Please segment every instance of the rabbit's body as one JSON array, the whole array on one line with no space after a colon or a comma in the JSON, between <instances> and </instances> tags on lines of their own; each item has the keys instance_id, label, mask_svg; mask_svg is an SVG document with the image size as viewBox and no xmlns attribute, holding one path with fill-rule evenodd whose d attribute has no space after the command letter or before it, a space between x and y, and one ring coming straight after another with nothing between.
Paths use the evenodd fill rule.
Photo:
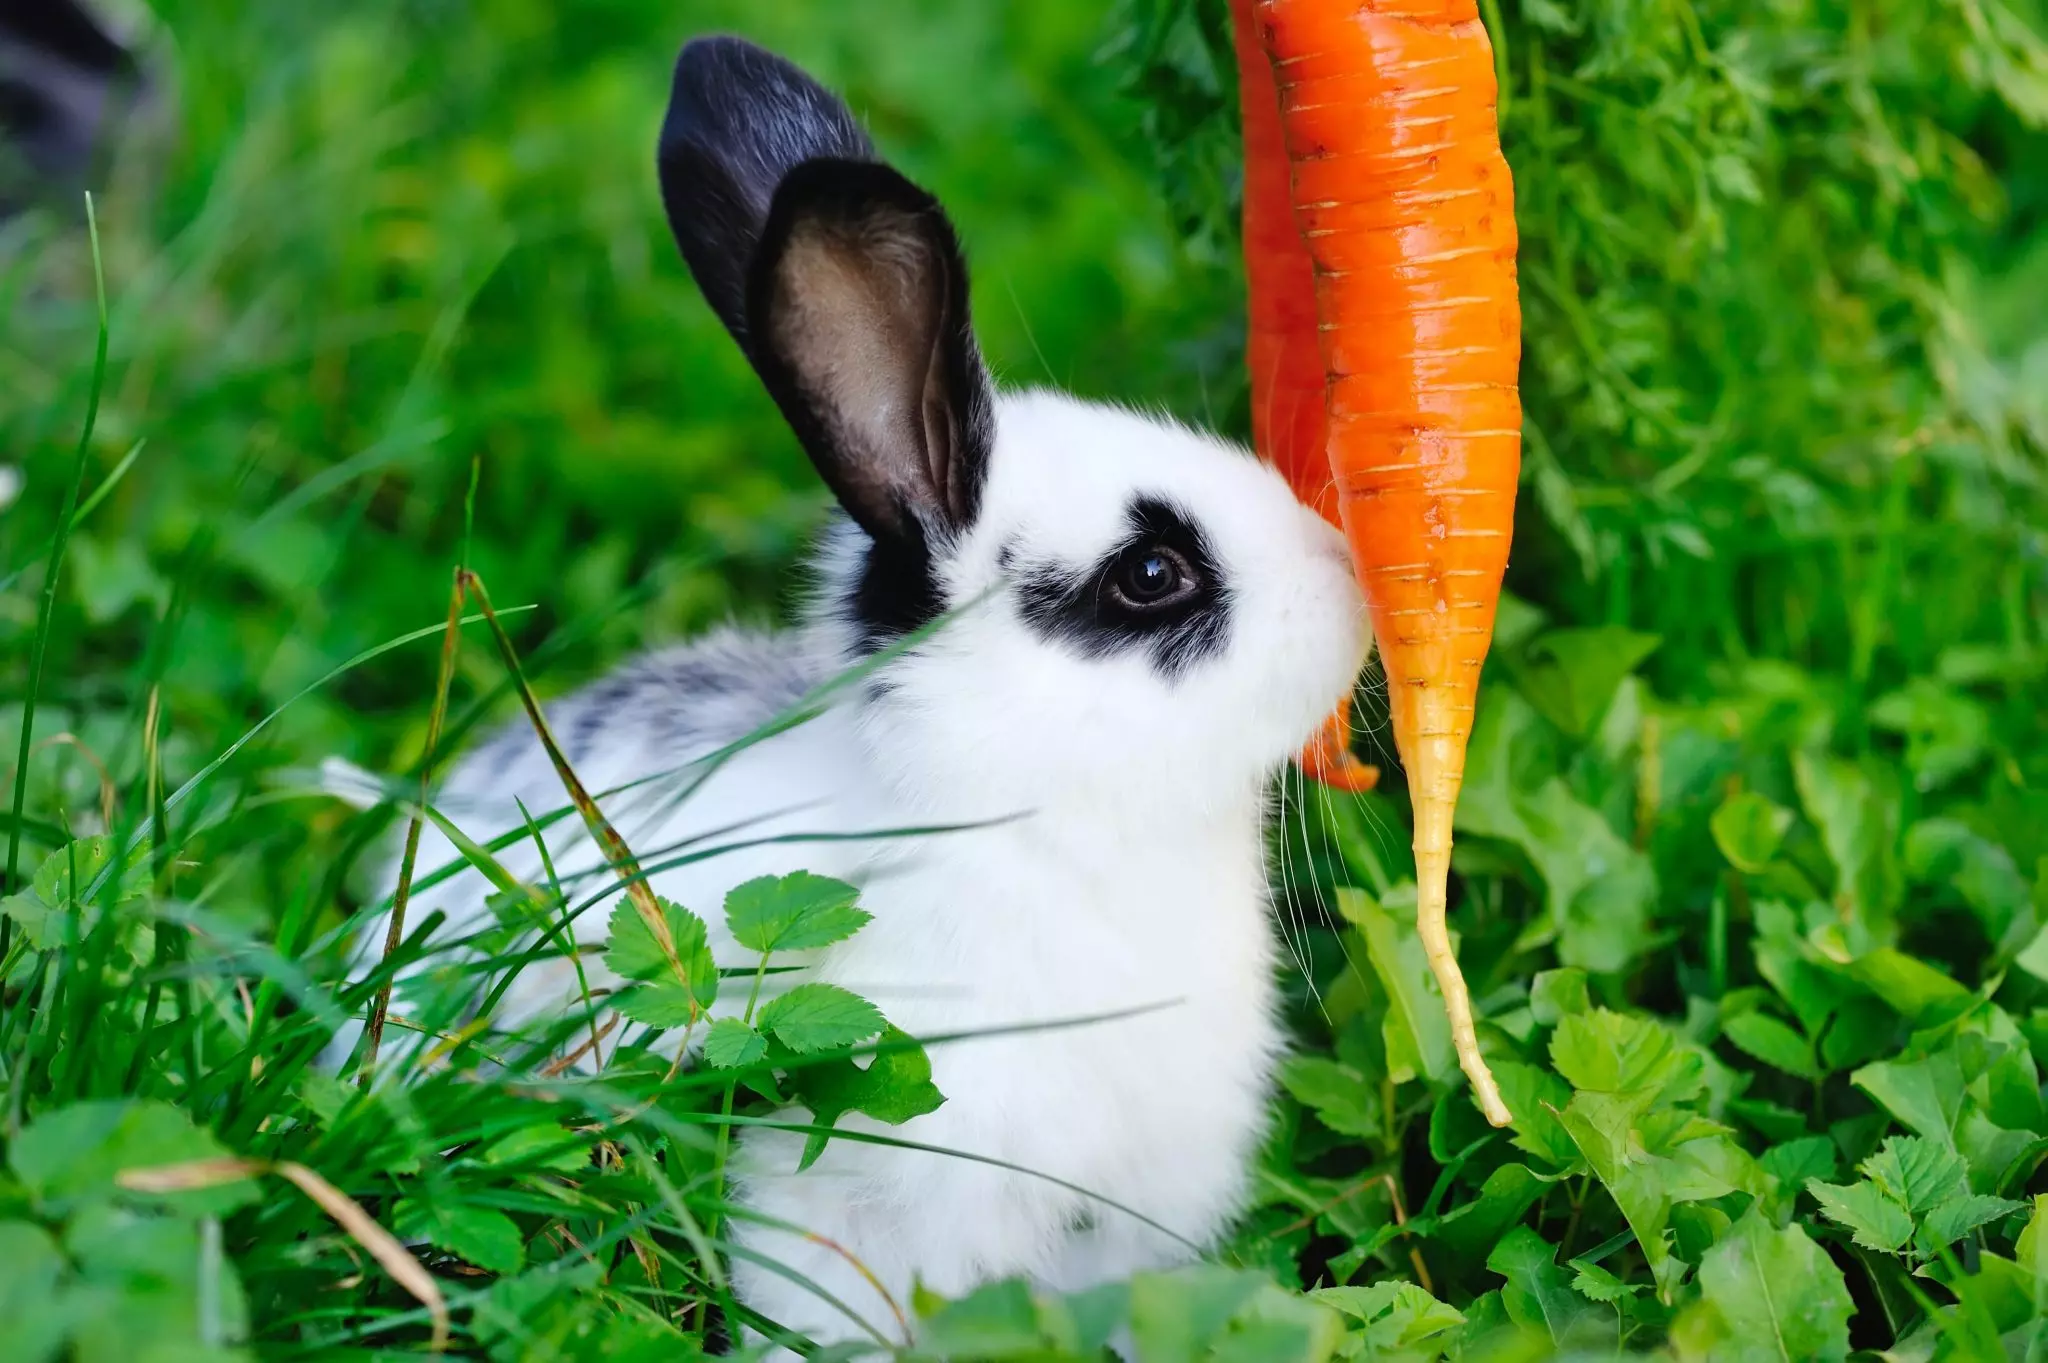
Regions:
<instances>
[{"instance_id":1,"label":"rabbit's body","mask_svg":"<svg viewBox=\"0 0 2048 1363\"><path fill-rule=\"evenodd\" d=\"M1368 637L1343 540L1245 451L1171 424L1050 394L996 394L967 329L965 269L937 204L877 162L845 110L791 67L742 43L710 39L684 49L663 150L664 195L685 257L847 511L823 544L808 621L786 636L726 634L633 665L558 705L550 723L589 790L631 787L603 804L664 895L706 919L720 966L753 964L722 930L724 891L758 875L806 869L856 882L872 921L801 974L852 988L915 1037L1012 1029L928 1046L942 1106L897 1127L848 1116L839 1125L933 1150L836 1139L799 1175L800 1136L750 1127L738 1136L734 1284L745 1306L821 1340L857 1333L849 1314L890 1337L916 1280L945 1293L1016 1273L1068 1290L1193 1254L1241 1209L1279 1050L1263 822L1271 780L1357 673ZM564 803L538 741L511 730L464 761L440 794L442 809L480 840ZM740 751L680 801L694 761L748 733L810 691L944 614L938 631L843 690L821 716ZM575 968L564 959L528 971L502 1005L499 1022L549 1015L576 996ZM557 873L584 899L610 874L581 828L564 821L546 834ZM466 930L489 925L485 883L467 872L414 898ZM503 853L513 874L538 881L543 867L528 842ZM610 902L582 914L578 939L601 939ZM422 848L423 870L456 856L436 834ZM675 852L729 846L730 851L660 870ZM613 982L596 957L583 958L593 988Z\"/></svg>"}]
</instances>

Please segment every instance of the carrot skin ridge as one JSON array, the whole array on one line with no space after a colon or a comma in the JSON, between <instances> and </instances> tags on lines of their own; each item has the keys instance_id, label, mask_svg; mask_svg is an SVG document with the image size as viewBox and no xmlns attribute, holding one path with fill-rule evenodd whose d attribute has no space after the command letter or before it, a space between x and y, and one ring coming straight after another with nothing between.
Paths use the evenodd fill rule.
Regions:
<instances>
[{"instance_id":1,"label":"carrot skin ridge","mask_svg":"<svg viewBox=\"0 0 2048 1363\"><path fill-rule=\"evenodd\" d=\"M1479 1050L1469 994L1451 949L1446 914L1452 828L1481 668L1490 643L1511 535L1520 460L1520 335L1512 177L1498 145L1496 65L1475 0L1233 0L1241 71L1249 44L1266 54L1265 82L1245 81L1247 276L1254 293L1282 259L1266 237L1252 238L1254 155L1271 155L1261 100L1276 98L1296 234L1311 262L1324 399L1326 467L1317 469L1292 447L1277 462L1305 496L1322 510L1333 491L1340 523L1350 541L1386 672L1395 741L1410 778L1418 895L1417 928L1445 1002L1461 1066L1488 1121L1503 1127L1512 1120ZM1257 186L1273 183L1271 165L1258 168Z\"/></svg>"},{"instance_id":2,"label":"carrot skin ridge","mask_svg":"<svg viewBox=\"0 0 2048 1363\"><path fill-rule=\"evenodd\" d=\"M1280 470L1303 501L1341 529L1338 488L1326 454L1327 400L1313 262L1296 224L1287 151L1279 119L1279 100L1273 69L1251 23L1252 0L1231 0L1244 142L1243 240L1247 287L1247 363L1251 380L1253 443L1259 455ZM1301 753L1298 764L1309 778L1347 792L1363 792L1377 785L1378 769L1359 760L1350 750L1349 695L1345 696Z\"/></svg>"}]
</instances>

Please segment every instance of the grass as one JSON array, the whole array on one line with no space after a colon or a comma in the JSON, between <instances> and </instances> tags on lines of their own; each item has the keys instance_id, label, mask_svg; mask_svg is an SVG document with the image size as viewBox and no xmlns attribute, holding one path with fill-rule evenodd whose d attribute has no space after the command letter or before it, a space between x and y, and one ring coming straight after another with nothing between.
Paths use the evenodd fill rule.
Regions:
<instances>
[{"instance_id":1,"label":"grass","mask_svg":"<svg viewBox=\"0 0 2048 1363\"><path fill-rule=\"evenodd\" d=\"M0 229L0 457L27 477L0 521L0 751L7 752L0 1307L25 1358L375 1358L431 1348L487 1358L685 1358L726 1313L721 1155L765 1071L815 1104L908 1114L931 1099L917 1044L890 1032L818 1037L766 1004L718 1040L729 1066L678 1074L644 1043L573 1020L487 1059L430 1006L398 1014L385 1045L417 1082L362 1091L311 1066L332 1025L367 1013L385 978L332 988L360 852L412 803L427 756L655 639L785 611L785 570L820 507L805 465L673 257L647 165L673 50L684 29L742 28L847 88L885 146L959 210L990 355L1003 375L1158 405L1242 435L1230 89L1221 0L1036 1L791 7L512 1L475 12L379 0L337 13L164 2L182 99L176 142L117 163L96 200L97 237L69 204ZM970 1357L1079 1359L1098 1328L1125 1318L1155 1358L2035 1357L2048 1347L2040 1158L2048 1149L2048 735L2036 701L2048 663L2048 135L2048 25L2037 3L1584 5L1489 2L1524 249L1526 467L1510 581L1461 812L1453 922L1515 1128L1493 1135L1468 1104L1413 933L1399 772L1363 802L1296 799L1280 836L1295 1035L1254 1208L1212 1266L1140 1281L1104 1307L996 1289L954 1306L909 1301ZM660 903L613 922L613 948L644 948L629 1007L687 1028L709 990L687 913ZM366 817L309 792L305 771L330 754L408 775L391 808ZM794 881L707 913L851 916L829 888ZM504 897L509 929L593 902L602 880ZM458 565L489 585L507 646L445 595ZM488 945L495 988L537 951L511 930ZM611 1057L600 1080L546 1070L580 1045ZM843 1040L881 1053L855 1092ZM421 953L410 923L387 969Z\"/></svg>"}]
</instances>

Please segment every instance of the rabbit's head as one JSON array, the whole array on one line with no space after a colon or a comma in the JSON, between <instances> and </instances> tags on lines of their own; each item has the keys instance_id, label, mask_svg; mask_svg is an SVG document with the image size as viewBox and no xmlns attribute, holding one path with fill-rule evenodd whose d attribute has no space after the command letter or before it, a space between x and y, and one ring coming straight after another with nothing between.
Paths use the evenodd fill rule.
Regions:
<instances>
[{"instance_id":1,"label":"rabbit's head","mask_svg":"<svg viewBox=\"0 0 2048 1363\"><path fill-rule=\"evenodd\" d=\"M1232 802L1258 788L1301 746L1355 677L1370 639L1343 538L1245 450L1170 422L1045 392L996 392L970 329L968 277L954 230L936 200L883 163L845 106L785 61L735 38L695 40L682 53L660 149L661 186L672 228L702 291L741 345L844 511L825 548L820 618L851 662L954 610L958 614L872 679L863 702L876 756L906 785L954 808L1095 794L1130 804L1139 821Z\"/></svg>"}]
</instances>

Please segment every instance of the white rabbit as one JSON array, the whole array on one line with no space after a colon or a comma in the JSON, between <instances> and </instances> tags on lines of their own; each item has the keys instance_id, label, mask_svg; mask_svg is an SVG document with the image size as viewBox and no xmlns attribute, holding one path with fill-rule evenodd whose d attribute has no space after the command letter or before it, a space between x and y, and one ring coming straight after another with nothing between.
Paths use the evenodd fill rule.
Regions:
<instances>
[{"instance_id":1,"label":"white rabbit","mask_svg":"<svg viewBox=\"0 0 2048 1363\"><path fill-rule=\"evenodd\" d=\"M947 1294L1018 1273L1065 1291L1190 1257L1241 1210L1281 1049L1263 826L1274 778L1356 677L1369 643L1343 539L1244 450L1176 425L1050 393L995 390L968 324L968 281L952 227L934 199L882 163L843 105L782 59L733 38L709 38L683 49L658 156L664 201L683 256L842 506L818 556L815 601L803 627L782 635L730 631L643 659L552 707L551 727L592 792L642 782L606 810L641 857L740 824L745 838L973 824L966 832L756 846L654 874L655 890L707 918L722 966L751 962L720 930L723 892L749 877L804 868L854 881L874 921L807 969L873 999L897 1026L922 1036L1168 1006L1113 1021L950 1042L929 1049L942 1107L897 1128L849 1116L841 1125L986 1157L1061 1181L960 1158L837 1139L799 1175L801 1137L754 1129L738 1139L736 1196L756 1214L815 1232L815 1240L741 1220L732 1281L744 1305L819 1342L902 1328L855 1258L907 1314L914 1279ZM565 802L554 770L519 723L457 765L437 802L480 841ZM957 608L953 618L812 721L743 751L679 803L677 772L908 633ZM452 933L489 924L483 881L469 871L416 894L410 921L441 909ZM521 976L499 1019L558 1012L577 991L571 964L558 959ZM604 863L573 817L547 833L558 873L590 875ZM514 875L542 877L530 841L504 851ZM458 855L431 828L418 863L424 872ZM1062 1185L1098 1192L1166 1227L1167 1235ZM579 939L600 941L609 903L579 919ZM824 1288L846 1311L769 1266L772 1261ZM593 985L615 982L589 957Z\"/></svg>"}]
</instances>

